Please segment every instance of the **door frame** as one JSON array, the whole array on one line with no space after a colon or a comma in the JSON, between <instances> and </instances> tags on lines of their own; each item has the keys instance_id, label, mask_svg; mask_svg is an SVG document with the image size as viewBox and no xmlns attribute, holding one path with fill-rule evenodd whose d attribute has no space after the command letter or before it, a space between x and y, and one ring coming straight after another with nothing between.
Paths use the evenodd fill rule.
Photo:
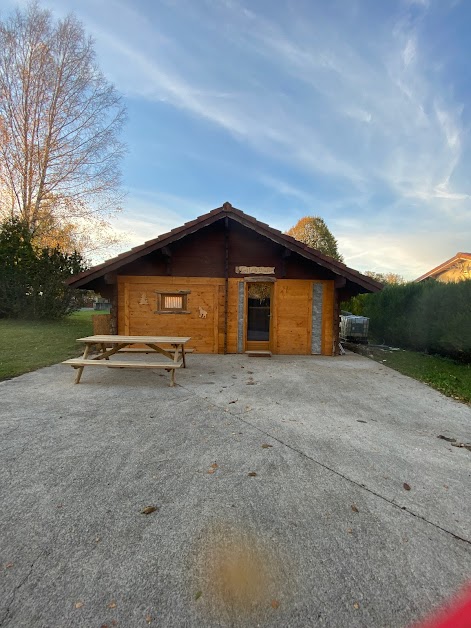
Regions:
<instances>
[{"instance_id":1,"label":"door frame","mask_svg":"<svg viewBox=\"0 0 471 628\"><path fill-rule=\"evenodd\" d=\"M275 279L272 277L262 277L258 276L256 277L244 278L244 308L243 343L244 351L272 351L274 345L273 341L274 337L274 307L275 285ZM247 339L248 313L248 295L249 285L256 283L263 283L271 285L270 296L270 312L269 316L270 320L269 329L269 340L265 341L250 341Z\"/></svg>"}]
</instances>

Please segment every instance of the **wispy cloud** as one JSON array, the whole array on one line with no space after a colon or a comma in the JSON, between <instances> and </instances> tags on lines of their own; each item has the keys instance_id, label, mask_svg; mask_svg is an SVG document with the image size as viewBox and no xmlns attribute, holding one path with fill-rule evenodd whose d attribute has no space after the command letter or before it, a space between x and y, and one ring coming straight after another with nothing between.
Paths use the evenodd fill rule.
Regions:
<instances>
[{"instance_id":1,"label":"wispy cloud","mask_svg":"<svg viewBox=\"0 0 471 628\"><path fill-rule=\"evenodd\" d=\"M423 7L428 8L430 4L430 0L403 0L406 2L404 3L411 6L413 5L417 5Z\"/></svg>"},{"instance_id":2,"label":"wispy cloud","mask_svg":"<svg viewBox=\"0 0 471 628\"><path fill-rule=\"evenodd\" d=\"M81 0L79 14L96 38L100 62L122 91L135 100L160 108L165 106L209 130L207 135L218 133L240 146L240 153L233 166L250 189L258 185L258 195L279 210L261 218L280 224L291 222L304 210L327 212L347 256L371 265L397 262L412 265L417 245L408 256L403 246L412 231L418 239L425 223L433 238L450 224L464 231L471 228L471 182L463 166L464 155L471 153L468 134L470 117L452 83L444 56L436 53L427 36L427 19L437 11L460 10L453 2L433 3L426 0L407 0L382 7L379 19L352 2L340 13L335 3L272 3L269 10L261 4L232 0L158 0L142 10L124 0L109 0L104 4ZM202 144L192 148L208 158L206 172L203 157L197 167L211 186L211 169L215 159L232 159L222 139L215 151ZM147 206L141 197L142 215L152 215L151 205L175 219L186 217L161 199L152 198ZM385 252L384 227L390 229L392 241ZM70 0L48 0L61 11ZM348 228L344 221L346 213L359 229ZM245 165L243 156L249 156L258 166ZM230 185L231 171L229 165L224 174ZM283 215L282 207L290 207L290 216Z\"/></svg>"},{"instance_id":3,"label":"wispy cloud","mask_svg":"<svg viewBox=\"0 0 471 628\"><path fill-rule=\"evenodd\" d=\"M433 91L418 60L420 56L418 34L408 21L400 19L378 34L374 56L361 42L342 35L342 26L327 19L320 13L313 15L313 25L307 27L292 10L291 21L283 24L256 13L238 2L208 2L209 12L204 13L206 30L225 22L223 39L233 46L230 60L235 62L235 54L243 49L259 56L259 60L248 70L247 81L231 81L238 72L237 66L229 67L226 77L221 76L219 58L212 56L212 44L199 50L203 66L196 65L187 41L183 37L180 44L164 35L135 10L117 1L107 5L108 23L93 26L102 50L113 58L113 67L121 85L131 94L153 100L167 102L223 128L239 140L264 153L297 164L311 172L346 179L357 186L383 180L409 198L417 190L417 198L423 198L425 188L431 197L443 198L441 190L446 182L447 193L467 196L466 192L448 189L459 152L460 133L459 110L443 101L439 106L431 102ZM275 69L296 81L291 94L268 78ZM175 10L179 16L195 10L187 3L176 3ZM363 125L356 130L357 144L352 146L352 124ZM303 88L303 104L299 101L300 84ZM202 21L201 12L191 16ZM226 71L228 58L221 59ZM220 74L218 82L210 79Z\"/></svg>"},{"instance_id":4,"label":"wispy cloud","mask_svg":"<svg viewBox=\"0 0 471 628\"><path fill-rule=\"evenodd\" d=\"M363 177L357 167L334 152L313 124L305 124L306 107L298 103L298 113L292 110L297 100L286 95L275 86L263 85L263 77L256 77L249 91L247 84L237 90L233 88L230 74L215 86L206 80L206 74L218 73L217 59L203 50L205 69L196 67L190 50L176 49L175 42L169 43L136 12L115 2L116 10L109 13L119 16L119 20L108 20L106 27L102 24L92 24L92 28L103 54L111 58L116 81L128 94L162 102L167 102L192 114L203 118L227 131L242 142L265 154L294 162L308 170L336 177L344 177L354 182L360 182ZM243 17L254 20L254 13L241 11ZM240 8L232 3L225 3L225 7L232 11ZM144 41L158 43L149 47ZM121 16L124 9L125 19Z\"/></svg>"}]
</instances>

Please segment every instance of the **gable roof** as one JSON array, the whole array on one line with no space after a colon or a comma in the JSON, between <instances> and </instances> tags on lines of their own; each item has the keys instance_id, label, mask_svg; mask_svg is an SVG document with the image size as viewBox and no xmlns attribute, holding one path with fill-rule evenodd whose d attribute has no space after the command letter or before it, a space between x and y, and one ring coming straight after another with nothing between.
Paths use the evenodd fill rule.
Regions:
<instances>
[{"instance_id":1,"label":"gable roof","mask_svg":"<svg viewBox=\"0 0 471 628\"><path fill-rule=\"evenodd\" d=\"M419 282L425 279L433 277L443 272L452 267L455 262L461 259L467 260L471 260L471 253L462 252L458 252L456 255L434 268L421 276L414 281Z\"/></svg>"},{"instance_id":2,"label":"gable roof","mask_svg":"<svg viewBox=\"0 0 471 628\"><path fill-rule=\"evenodd\" d=\"M73 287L78 288L141 257L164 247L220 220L227 217L271 240L331 271L337 275L345 278L360 286L368 292L376 292L382 289L382 284L334 259L280 231L273 228L225 202L223 205L183 225L144 243L70 278L67 283Z\"/></svg>"}]
</instances>

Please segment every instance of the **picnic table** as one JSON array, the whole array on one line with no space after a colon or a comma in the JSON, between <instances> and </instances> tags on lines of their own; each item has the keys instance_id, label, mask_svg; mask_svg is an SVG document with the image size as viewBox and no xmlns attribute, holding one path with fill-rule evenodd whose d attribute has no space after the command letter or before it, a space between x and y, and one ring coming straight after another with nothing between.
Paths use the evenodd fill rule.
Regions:
<instances>
[{"instance_id":1,"label":"picnic table","mask_svg":"<svg viewBox=\"0 0 471 628\"><path fill-rule=\"evenodd\" d=\"M137 368L164 369L171 373L170 386L175 386L175 370L182 367L186 369L185 352L185 345L192 338L188 337L163 336L101 335L95 335L77 339L77 341L85 344L83 356L79 358L75 358L64 361L63 364L71 365L77 372L74 383L79 384L85 366L99 366L111 368ZM151 361L147 362L126 360L120 356L120 360L110 360L110 357L116 354L127 354L134 353L158 354L164 356L167 360L159 362ZM97 352L90 356L93 349ZM145 345L137 348L133 345Z\"/></svg>"}]
</instances>

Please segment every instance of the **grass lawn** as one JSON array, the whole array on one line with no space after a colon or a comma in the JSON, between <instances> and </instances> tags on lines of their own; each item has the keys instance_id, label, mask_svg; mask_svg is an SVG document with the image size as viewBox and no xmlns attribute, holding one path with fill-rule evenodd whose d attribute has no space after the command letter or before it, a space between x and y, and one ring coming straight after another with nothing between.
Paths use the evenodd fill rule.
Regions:
<instances>
[{"instance_id":1,"label":"grass lawn","mask_svg":"<svg viewBox=\"0 0 471 628\"><path fill-rule=\"evenodd\" d=\"M368 346L368 355L377 361L381 361L387 366L427 384L446 395L467 403L471 403L471 364L460 363L447 358L405 350L393 351L384 350Z\"/></svg>"},{"instance_id":2,"label":"grass lawn","mask_svg":"<svg viewBox=\"0 0 471 628\"><path fill-rule=\"evenodd\" d=\"M76 342L76 338L92 335L93 331L91 316L98 313L91 310L76 312L61 321L48 322L44 321L29 321L0 319L0 381L46 366L57 363L68 358L80 355L82 347Z\"/></svg>"}]
</instances>

